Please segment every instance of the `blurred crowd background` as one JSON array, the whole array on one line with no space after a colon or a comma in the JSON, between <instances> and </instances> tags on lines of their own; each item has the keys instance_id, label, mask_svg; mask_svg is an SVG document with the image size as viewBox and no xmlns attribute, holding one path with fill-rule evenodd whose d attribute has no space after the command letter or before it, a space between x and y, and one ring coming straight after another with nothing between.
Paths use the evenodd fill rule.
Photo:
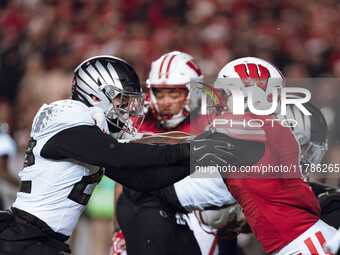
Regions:
<instances>
[{"instance_id":1,"label":"blurred crowd background","mask_svg":"<svg viewBox=\"0 0 340 255\"><path fill-rule=\"evenodd\" d=\"M22 153L26 148L33 117L42 104L69 97L71 93L72 72L76 66L88 57L102 54L113 55L124 59L131 63L139 75L144 86L152 62L166 52L177 50L186 52L194 56L198 61L205 77L216 77L220 69L228 62L238 57L253 56L263 58L275 64L287 78L322 78L320 82L306 87L311 91L313 103L324 111L329 127L329 150L325 159L325 163L340 163L340 87L337 80L340 76L340 3L336 0L287 0L283 1L231 0L81 0L0 0L0 120L8 123L19 150L21 161L23 161ZM339 173L327 176L323 181L332 184L339 184ZM22 169L18 162L16 166L15 172Z\"/></svg>"}]
</instances>

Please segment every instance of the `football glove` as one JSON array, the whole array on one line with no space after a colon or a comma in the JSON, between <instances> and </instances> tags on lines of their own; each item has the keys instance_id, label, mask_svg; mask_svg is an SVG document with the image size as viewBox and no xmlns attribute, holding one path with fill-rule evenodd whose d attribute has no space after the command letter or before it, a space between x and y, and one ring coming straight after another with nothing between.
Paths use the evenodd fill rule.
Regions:
<instances>
[{"instance_id":1,"label":"football glove","mask_svg":"<svg viewBox=\"0 0 340 255\"><path fill-rule=\"evenodd\" d=\"M221 141L220 138L217 138L218 133L213 130L209 130L199 135L192 140L190 146L190 150L191 164L205 166L214 166L218 165L222 166L229 165L231 161L234 157L234 152L235 146L232 144L225 141Z\"/></svg>"},{"instance_id":2,"label":"football glove","mask_svg":"<svg viewBox=\"0 0 340 255\"><path fill-rule=\"evenodd\" d=\"M114 233L112 240L112 242L109 255L122 255L126 254L126 246L125 239L123 235L122 231L118 231Z\"/></svg>"}]
</instances>

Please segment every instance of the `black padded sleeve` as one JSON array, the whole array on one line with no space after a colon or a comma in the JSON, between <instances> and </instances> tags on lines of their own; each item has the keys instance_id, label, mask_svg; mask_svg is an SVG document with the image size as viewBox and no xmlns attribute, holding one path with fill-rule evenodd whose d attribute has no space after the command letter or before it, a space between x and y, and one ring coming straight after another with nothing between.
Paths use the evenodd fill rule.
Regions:
<instances>
[{"instance_id":1,"label":"black padded sleeve","mask_svg":"<svg viewBox=\"0 0 340 255\"><path fill-rule=\"evenodd\" d=\"M142 192L149 192L161 189L178 181L190 174L189 166L183 165L176 165L178 166L158 167L154 167L145 169L131 170L127 171L124 169L113 169L107 168L105 171L105 175L119 183L131 189L136 190Z\"/></svg>"},{"instance_id":2,"label":"black padded sleeve","mask_svg":"<svg viewBox=\"0 0 340 255\"><path fill-rule=\"evenodd\" d=\"M316 197L318 198L319 195L326 192L330 190L338 190L338 187L321 183L308 181L307 183L312 189Z\"/></svg>"},{"instance_id":3,"label":"black padded sleeve","mask_svg":"<svg viewBox=\"0 0 340 255\"><path fill-rule=\"evenodd\" d=\"M131 143L118 143L118 141L109 135L105 134L96 126L88 126L84 125L66 129L58 133L48 140L41 150L41 156L48 159L53 159L57 160L69 158L94 165L109 168L132 169L175 165L178 164L185 164L189 165L190 155L190 147L189 143L175 144L153 144Z\"/></svg>"}]
</instances>

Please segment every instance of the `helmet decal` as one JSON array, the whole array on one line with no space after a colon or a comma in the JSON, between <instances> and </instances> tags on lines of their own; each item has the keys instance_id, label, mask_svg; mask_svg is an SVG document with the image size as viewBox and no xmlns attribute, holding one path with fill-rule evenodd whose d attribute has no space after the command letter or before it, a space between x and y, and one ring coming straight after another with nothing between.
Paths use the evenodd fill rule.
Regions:
<instances>
[{"instance_id":1,"label":"helmet decal","mask_svg":"<svg viewBox=\"0 0 340 255\"><path fill-rule=\"evenodd\" d=\"M268 78L270 77L269 70L265 67L260 64L257 65L252 63L248 63L246 64L240 64L235 66L234 68L242 80L245 84L246 87L249 86L253 85L254 79L260 79L260 80L256 82L256 85L266 91L268 82ZM247 67L248 69L248 74L247 71ZM259 76L259 72L260 70L260 74Z\"/></svg>"},{"instance_id":2,"label":"helmet decal","mask_svg":"<svg viewBox=\"0 0 340 255\"><path fill-rule=\"evenodd\" d=\"M186 64L195 71L198 76L201 76L202 75L201 72L200 68L197 62L193 59L192 59L190 60L186 63Z\"/></svg>"},{"instance_id":3,"label":"helmet decal","mask_svg":"<svg viewBox=\"0 0 340 255\"><path fill-rule=\"evenodd\" d=\"M169 71L171 64L171 63L176 55L173 55L170 59L167 66L166 73L166 78L170 77L169 76Z\"/></svg>"},{"instance_id":4,"label":"helmet decal","mask_svg":"<svg viewBox=\"0 0 340 255\"><path fill-rule=\"evenodd\" d=\"M270 110L275 107L274 102L278 102L280 89L285 86L285 79L281 72L271 63L262 59L254 57L244 57L232 61L225 65L218 74L218 79L214 82L215 85L227 83L235 88L234 93L237 88L244 97L249 99L244 102L244 111L249 111L248 102L251 102L253 108L257 110ZM233 106L234 98L230 88L225 90L226 95L230 95L227 100L225 110L234 112ZM274 110L274 115L279 112L280 107L276 106Z\"/></svg>"}]
</instances>

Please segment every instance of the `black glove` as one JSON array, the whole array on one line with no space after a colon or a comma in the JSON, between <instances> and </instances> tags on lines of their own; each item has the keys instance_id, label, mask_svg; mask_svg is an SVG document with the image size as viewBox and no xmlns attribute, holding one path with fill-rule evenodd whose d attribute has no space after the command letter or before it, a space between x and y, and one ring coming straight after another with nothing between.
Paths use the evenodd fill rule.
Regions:
<instances>
[{"instance_id":1,"label":"black glove","mask_svg":"<svg viewBox=\"0 0 340 255\"><path fill-rule=\"evenodd\" d=\"M220 136L214 129L212 129L201 134L194 138L190 143L190 150L191 164L203 166L214 166L218 165L221 166L225 166L229 165L234 157L234 153L235 147L233 144L223 141L221 141Z\"/></svg>"}]
</instances>

